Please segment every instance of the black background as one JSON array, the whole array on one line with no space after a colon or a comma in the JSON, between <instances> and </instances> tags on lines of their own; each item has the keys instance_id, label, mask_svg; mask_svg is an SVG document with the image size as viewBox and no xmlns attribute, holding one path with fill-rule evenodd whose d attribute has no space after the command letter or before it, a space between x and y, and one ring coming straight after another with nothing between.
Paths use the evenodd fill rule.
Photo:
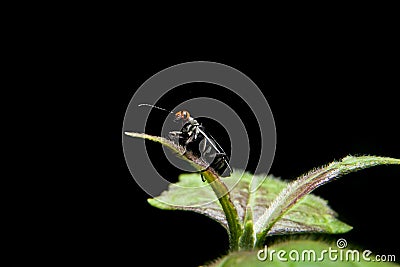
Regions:
<instances>
[{"instance_id":1,"label":"black background","mask_svg":"<svg viewBox=\"0 0 400 267\"><path fill-rule=\"evenodd\" d=\"M52 85L60 90L51 95L55 104L65 99L66 105L55 109L64 119L61 126L65 131L52 142L58 146L46 156L58 164L41 163L50 177L41 188L46 194L35 194L40 203L33 203L25 196L19 200L23 211L12 211L15 218L13 248L22 253L36 249L33 257L45 261L51 253L60 263L69 260L81 263L106 262L129 266L143 260L150 265L196 266L228 253L228 236L222 227L206 217L191 212L165 211L154 208L147 203L148 195L140 189L131 176L125 162L122 147L122 124L127 106L136 89L155 73L176 64L196 60L219 62L237 69L254 81L263 92L272 110L276 124L277 138L276 154L270 173L289 180L317 167L348 155L376 155L400 158L398 92L398 46L390 34L377 31L373 34L319 37L294 36L288 40L272 39L258 47L237 47L230 52L230 45L205 42L203 47L178 42L166 47L163 39L151 47L140 46L140 41L122 37L130 34L111 34L105 38L100 34L88 42L74 42L71 50L56 51L60 56L54 60L62 67L52 71L58 75ZM347 175L319 188L314 193L328 200L331 207L339 213L339 218L355 228L342 236L349 242L379 254L396 254L398 246L397 215L399 166L380 166ZM257 148L258 143L255 135L251 146ZM162 168L169 170L169 164L161 162ZM171 170L171 179L176 179L177 173ZM252 155L252 160L257 159L256 148ZM192 91L202 90L198 84ZM194 96L186 91L188 99Z\"/></svg>"},{"instance_id":2,"label":"black background","mask_svg":"<svg viewBox=\"0 0 400 267\"><path fill-rule=\"evenodd\" d=\"M286 179L291 179L313 168L341 158L349 154L358 155L365 154L400 157L398 121L398 98L395 93L398 84L394 68L395 58L391 51L359 44L344 43L333 47L317 47L301 51L290 51L290 47L280 52L271 51L266 57L256 56L243 60L232 57L203 56L187 57L174 56L161 60L142 59L138 62L128 55L125 60L130 63L117 66L115 82L106 93L107 119L112 121L113 143L106 148L110 160L105 172L94 186L103 189L103 194L93 204L99 211L101 230L96 238L102 244L105 254L109 252L119 260L131 262L141 258L154 264L167 264L180 262L182 266L194 266L223 255L228 250L228 239L224 229L208 218L187 212L162 211L148 205L146 201L148 196L135 184L125 165L120 142L121 126L125 109L136 89L153 74L174 64L194 60L209 60L229 65L248 75L262 90L273 112L277 130L277 150L271 173ZM348 175L316 190L316 194L328 200L332 208L339 213L341 219L354 227L351 232L341 235L351 243L381 254L392 254L396 252L398 233L395 229L397 220L393 218L398 201L396 196L399 168L395 166L381 166ZM176 175L165 162L164 169L169 170L171 177ZM258 147L257 139L253 139L252 146ZM197 84L194 90L202 90ZM253 160L258 154L252 154ZM192 97L186 89L187 96Z\"/></svg>"}]
</instances>

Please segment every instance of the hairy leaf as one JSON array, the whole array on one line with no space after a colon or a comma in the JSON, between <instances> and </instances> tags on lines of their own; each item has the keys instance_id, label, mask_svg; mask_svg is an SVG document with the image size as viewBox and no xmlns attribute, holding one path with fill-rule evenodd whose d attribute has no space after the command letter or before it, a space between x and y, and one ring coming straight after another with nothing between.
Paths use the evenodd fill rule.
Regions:
<instances>
[{"instance_id":1,"label":"hairy leaf","mask_svg":"<svg viewBox=\"0 0 400 267\"><path fill-rule=\"evenodd\" d=\"M255 232L257 236L257 246L261 246L265 241L266 236L270 235L278 225L288 217L290 221L298 222L298 218L305 218L299 213L295 212L303 202L299 201L303 199L312 191L316 188L328 182L345 174L374 166L386 164L400 164L400 160L391 158L371 156L364 156L358 157L348 156L339 161L333 162L324 167L316 169L300 177L286 186L258 219L255 224ZM310 224L309 222L305 224L318 230L319 226L325 225L332 229L323 232L339 233L350 229L349 227L335 220L330 220L334 214L328 215L326 214L322 216L318 216L318 220ZM325 204L321 201L315 200L314 207L318 208L317 206L323 207ZM310 208L303 212L310 213ZM302 227L297 228L302 232Z\"/></svg>"},{"instance_id":2,"label":"hairy leaf","mask_svg":"<svg viewBox=\"0 0 400 267\"><path fill-rule=\"evenodd\" d=\"M283 189L287 186L286 182L272 176L254 176L250 173L234 170L232 176L223 180L228 188L233 188L230 193L232 201L237 211L240 223L244 230L243 234L238 242L241 249L248 249L254 247L255 237L253 226L253 222L259 219ZM188 210L203 214L215 220L228 230L228 226L223 211L219 203L214 200L213 192L209 185L203 185L198 174L184 174L179 177L179 182L170 186L169 190L164 192L158 197L154 199L149 199L149 203L154 206L162 209L177 210ZM313 232L336 233L341 233L351 230L350 226L336 219L336 213L328 206L326 201L314 195L308 195L279 220L270 231L269 235L297 233L309 233ZM183 196L180 188L187 188L193 186L193 191L189 194ZM258 184L261 179L265 179L261 186L254 192L251 191L253 185Z\"/></svg>"}]
</instances>

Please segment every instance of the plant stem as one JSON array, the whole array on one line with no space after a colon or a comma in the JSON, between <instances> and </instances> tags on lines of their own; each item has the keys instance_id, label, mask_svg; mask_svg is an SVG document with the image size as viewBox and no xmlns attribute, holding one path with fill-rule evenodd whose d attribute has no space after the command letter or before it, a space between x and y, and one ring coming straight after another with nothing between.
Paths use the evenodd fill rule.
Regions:
<instances>
[{"instance_id":1,"label":"plant stem","mask_svg":"<svg viewBox=\"0 0 400 267\"><path fill-rule=\"evenodd\" d=\"M237 251L239 248L239 237L241 236L242 232L241 226L239 222L238 217L237 211L230 198L227 187L225 185L220 179L217 175L210 170L206 170L208 171L203 172L203 176L210 185L214 192L218 198L226 217L228 225L229 230L230 250L233 251Z\"/></svg>"}]
</instances>

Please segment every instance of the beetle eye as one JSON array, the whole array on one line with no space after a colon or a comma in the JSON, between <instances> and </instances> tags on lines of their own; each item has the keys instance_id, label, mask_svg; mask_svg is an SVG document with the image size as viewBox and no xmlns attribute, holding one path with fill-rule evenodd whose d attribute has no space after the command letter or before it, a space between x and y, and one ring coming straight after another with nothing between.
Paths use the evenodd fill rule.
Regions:
<instances>
[{"instance_id":1,"label":"beetle eye","mask_svg":"<svg viewBox=\"0 0 400 267\"><path fill-rule=\"evenodd\" d=\"M186 111L183 111L183 115L185 120L188 120L190 117L190 113Z\"/></svg>"}]
</instances>

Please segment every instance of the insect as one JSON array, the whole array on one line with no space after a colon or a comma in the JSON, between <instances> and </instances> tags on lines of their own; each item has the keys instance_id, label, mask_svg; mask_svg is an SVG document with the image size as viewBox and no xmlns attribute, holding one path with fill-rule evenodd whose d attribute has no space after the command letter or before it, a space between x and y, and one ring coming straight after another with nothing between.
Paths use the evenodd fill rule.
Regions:
<instances>
[{"instance_id":1,"label":"insect","mask_svg":"<svg viewBox=\"0 0 400 267\"><path fill-rule=\"evenodd\" d=\"M186 154L186 150L192 152L195 156L204 160L209 165L206 169L199 171L201 175L203 182L205 181L202 173L210 168L214 169L221 177L228 177L233 172L229 164L229 158L225 152L215 139L213 138L197 120L190 116L189 112L185 110L179 111L175 113L159 107L147 104L141 104L138 106L148 106L169 112L170 113L175 115L175 121L181 120L183 124L181 131L175 131L169 132L169 137L174 140L177 140L178 144L184 148Z\"/></svg>"}]
</instances>

